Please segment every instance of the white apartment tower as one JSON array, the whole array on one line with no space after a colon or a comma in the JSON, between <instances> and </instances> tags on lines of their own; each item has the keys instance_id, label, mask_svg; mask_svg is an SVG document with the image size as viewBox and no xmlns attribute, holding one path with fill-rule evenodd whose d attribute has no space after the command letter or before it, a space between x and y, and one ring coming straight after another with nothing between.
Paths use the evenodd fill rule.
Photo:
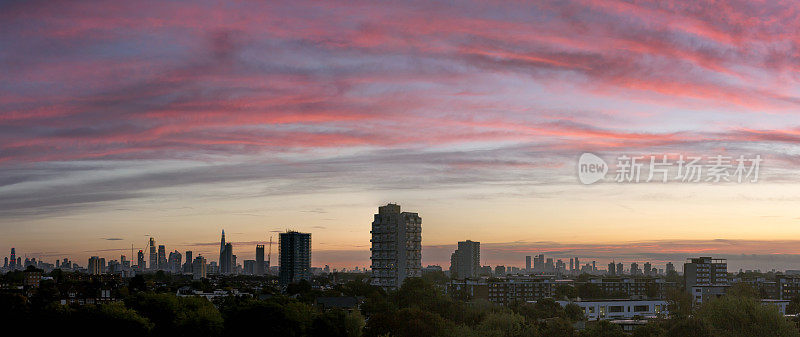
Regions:
<instances>
[{"instance_id":1,"label":"white apartment tower","mask_svg":"<svg viewBox=\"0 0 800 337\"><path fill-rule=\"evenodd\" d=\"M379 213L375 214L371 232L372 236L371 258L372 262L372 284L388 289L394 289L402 285L406 277L421 277L421 218L417 213L401 212L401 207L396 204L389 204L379 207Z\"/></svg>"}]
</instances>

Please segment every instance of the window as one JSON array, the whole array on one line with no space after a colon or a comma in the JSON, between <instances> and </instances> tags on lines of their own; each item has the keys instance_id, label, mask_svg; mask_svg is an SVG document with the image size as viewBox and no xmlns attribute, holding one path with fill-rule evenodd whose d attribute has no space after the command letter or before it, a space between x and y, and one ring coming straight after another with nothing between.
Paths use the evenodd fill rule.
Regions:
<instances>
[{"instance_id":1,"label":"window","mask_svg":"<svg viewBox=\"0 0 800 337\"><path fill-rule=\"evenodd\" d=\"M624 307L622 306L609 306L608 308L608 312L611 313L613 313L624 312Z\"/></svg>"},{"instance_id":2,"label":"window","mask_svg":"<svg viewBox=\"0 0 800 337\"><path fill-rule=\"evenodd\" d=\"M635 306L634 307L634 312L645 312L649 311L649 306L647 305L637 305Z\"/></svg>"}]
</instances>

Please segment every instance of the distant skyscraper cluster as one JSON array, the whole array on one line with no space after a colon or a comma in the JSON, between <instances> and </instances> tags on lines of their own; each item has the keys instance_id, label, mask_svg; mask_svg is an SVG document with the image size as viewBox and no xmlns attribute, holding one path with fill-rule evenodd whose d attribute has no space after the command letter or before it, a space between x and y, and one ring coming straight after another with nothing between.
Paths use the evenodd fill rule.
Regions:
<instances>
[{"instance_id":1,"label":"distant skyscraper cluster","mask_svg":"<svg viewBox=\"0 0 800 337\"><path fill-rule=\"evenodd\" d=\"M3 270L19 270L31 265L47 270L58 268L69 270L82 270L90 274L118 274L124 277L134 276L136 272L154 272L161 271L177 274L191 275L196 279L204 278L209 274L232 275L255 275L278 274L281 286L309 279L316 272L338 272L326 265L322 268L311 267L311 234L288 230L279 234L279 268L269 266L273 241L270 237L269 252L264 244L255 244L255 258L251 260L237 261L232 242L227 242L224 228L221 232L218 261L211 261L190 251L167 250L165 244L157 245L155 237L149 237L147 249L137 251L135 262L123 255L117 260L107 261L105 257L94 256L90 257L85 269L65 258L53 265L27 258L23 261L17 254L15 248L11 248L10 256L5 258ZM400 287L406 278L421 276L423 272L442 272L441 266L429 266L423 269L421 263L422 219L418 213L402 211L399 204L390 203L378 208L378 212L373 216L371 230L371 284L389 289ZM457 249L451 253L449 273L452 278L459 280L478 278L486 276L528 275L557 277L584 274L616 276L626 275L637 276L650 276L665 275L664 270L655 269L650 262L632 262L626 270L622 262L611 261L605 270L599 270L595 260L582 265L578 257L569 258L569 262L540 254L533 256L525 256L525 267L507 266L481 266L481 242L466 240L457 243ZM707 287L718 285L715 277L724 278L725 263L707 258L693 259L685 265L687 272L687 286ZM675 273L675 266L671 263L666 263L666 274ZM369 270L357 267L349 271L361 272ZM715 268L723 271L717 273Z\"/></svg>"}]
</instances>

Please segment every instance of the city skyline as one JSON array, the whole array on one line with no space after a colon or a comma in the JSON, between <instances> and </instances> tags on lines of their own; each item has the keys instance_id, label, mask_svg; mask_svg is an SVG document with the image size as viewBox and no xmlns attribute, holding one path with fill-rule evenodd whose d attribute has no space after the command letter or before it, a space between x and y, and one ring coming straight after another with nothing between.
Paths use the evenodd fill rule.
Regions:
<instances>
[{"instance_id":1,"label":"city skyline","mask_svg":"<svg viewBox=\"0 0 800 337\"><path fill-rule=\"evenodd\" d=\"M550 249L527 250L526 243L502 244L484 243L484 256L477 262L479 267L484 266L526 269L532 258L535 265L545 262L536 260L540 254L548 257L548 263L563 262L565 270L571 270L573 260L581 259L580 263L574 266L578 268L595 262L601 272L605 263L612 262L625 265L625 271L629 272L630 263L650 263L656 268L665 267L667 263L674 263L679 271L682 262L692 256L709 255L730 260L732 269L769 271L798 270L791 266L795 256L772 256L773 261L759 261L759 256L746 256L742 254L716 254L713 245L733 246L737 243L727 240L715 240L706 244L706 249L694 252L680 251L665 253L657 246L651 246L656 252L632 254L615 254L602 252L630 246L604 245L599 244L587 245L560 245L556 243L540 243L538 247L549 247ZM168 269L164 267L171 263L172 250L200 255L209 262L218 263L221 267L224 250L235 245L237 254L233 254L233 262L242 267L244 261L258 259L258 249L262 249L262 254L271 255L272 251L263 252L264 247L269 241L250 241L226 242L224 229L222 229L222 240L214 244L219 245L219 259L207 259L216 254L209 244L195 245L181 245L159 244L155 237L149 237L147 245L143 248L132 247L107 250L100 252L83 252L89 258L96 257L112 259L122 255L132 264L137 259L136 252L145 252L142 257L147 265L147 270ZM433 258L422 254L422 266L435 265L445 268L453 262L453 250L457 250L465 241L450 245L434 245L428 246L427 252L433 252ZM317 260L312 260L311 267L320 268L327 265L332 269L349 268L369 268L368 255L366 263L362 263L363 259L356 259L354 263L335 264L331 262L330 251L322 251L315 254ZM49 254L21 253L15 246L9 249L20 259L34 258L44 262L66 258L75 262L84 260L74 254ZM787 268L779 268L780 264L788 264ZM170 256L170 261L165 260L167 251ZM289 228L280 233L293 232ZM275 233L270 232L270 241ZM276 258L279 256L276 246ZM786 244L794 243L787 240ZM278 266L273 262L272 267ZM447 256L446 261L441 258ZM125 241L121 239L113 241ZM480 245L479 242L471 242Z\"/></svg>"},{"instance_id":2,"label":"city skyline","mask_svg":"<svg viewBox=\"0 0 800 337\"><path fill-rule=\"evenodd\" d=\"M369 266L369 222L374 206L396 201L426 217L422 263L446 265L458 240L480 240L488 265L508 264L518 255L597 256L597 260L664 261L695 255L723 256L744 269L800 269L797 147L800 131L796 30L795 3L732 3L721 13L708 5L611 2L545 1L524 4L467 2L462 4L432 3L293 2L289 3L144 2L135 4L84 1L77 3L10 2L0 5L0 90L0 252L14 247L30 256L74 256L81 261L98 254L142 249L150 235L180 251L192 250L214 259L215 237L223 227L234 245L263 243L286 228L314 234L315 262L332 265ZM582 153L592 153L612 164L621 156L682 155L763 157L757 183L620 183L608 181L586 186L577 179L576 164Z\"/></svg>"}]
</instances>

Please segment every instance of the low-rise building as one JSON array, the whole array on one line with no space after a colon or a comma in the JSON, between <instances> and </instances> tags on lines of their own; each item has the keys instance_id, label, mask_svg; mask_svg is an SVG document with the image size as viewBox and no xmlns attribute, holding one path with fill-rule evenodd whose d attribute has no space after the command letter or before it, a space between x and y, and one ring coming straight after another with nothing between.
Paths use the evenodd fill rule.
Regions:
<instances>
[{"instance_id":1,"label":"low-rise building","mask_svg":"<svg viewBox=\"0 0 800 337\"><path fill-rule=\"evenodd\" d=\"M583 309L585 316L588 320L623 319L644 318L650 318L668 314L667 306L667 302L663 300L618 300L612 299L610 300L582 301L556 301L562 306L572 303L578 305Z\"/></svg>"}]
</instances>

